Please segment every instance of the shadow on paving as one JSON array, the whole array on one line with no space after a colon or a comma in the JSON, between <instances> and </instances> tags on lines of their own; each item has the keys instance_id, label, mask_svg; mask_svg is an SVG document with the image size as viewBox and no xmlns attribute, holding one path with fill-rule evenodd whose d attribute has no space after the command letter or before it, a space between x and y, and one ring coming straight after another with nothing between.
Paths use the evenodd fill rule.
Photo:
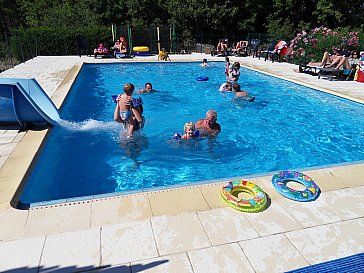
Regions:
<instances>
[{"instance_id":1,"label":"shadow on paving","mask_svg":"<svg viewBox=\"0 0 364 273\"><path fill-rule=\"evenodd\" d=\"M27 272L27 273L31 272L58 273L64 273L68 272L77 273L87 273L85 272L92 273L100 272L107 273L133 273L142 272L146 270L160 265L168 262L168 260L162 260L144 264L135 264L131 266L125 265L115 266L107 265L99 267L90 266L80 267L75 266L63 267L56 266L52 267L46 267L42 266L38 267L26 267L16 268L9 270L3 271L1 272L8 273L20 273Z\"/></svg>"}]
</instances>

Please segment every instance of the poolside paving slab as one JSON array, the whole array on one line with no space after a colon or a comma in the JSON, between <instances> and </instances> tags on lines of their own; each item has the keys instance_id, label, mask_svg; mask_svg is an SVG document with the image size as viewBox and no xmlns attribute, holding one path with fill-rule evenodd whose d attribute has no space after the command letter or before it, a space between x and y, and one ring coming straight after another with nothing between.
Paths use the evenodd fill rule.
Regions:
<instances>
[{"instance_id":1,"label":"poolside paving slab","mask_svg":"<svg viewBox=\"0 0 364 273\"><path fill-rule=\"evenodd\" d=\"M304 173L312 178L319 187L321 191L329 191L341 189L346 188L349 186L345 184L345 181L336 176L335 176L330 172L331 168L324 168L326 169L308 170L304 172Z\"/></svg>"},{"instance_id":2,"label":"poolside paving slab","mask_svg":"<svg viewBox=\"0 0 364 273\"><path fill-rule=\"evenodd\" d=\"M19 235L23 233L28 215L28 211L26 210L19 210L12 208L10 208L4 212L0 215L0 241L4 240L8 240L15 239L19 238Z\"/></svg>"},{"instance_id":3,"label":"poolside paving slab","mask_svg":"<svg viewBox=\"0 0 364 273\"><path fill-rule=\"evenodd\" d=\"M363 242L364 234L364 220L362 218L321 226L285 233L288 238L305 258L310 264L314 264L336 259L362 252L364 251L364 246Z\"/></svg>"},{"instance_id":4,"label":"poolside paving slab","mask_svg":"<svg viewBox=\"0 0 364 273\"><path fill-rule=\"evenodd\" d=\"M91 211L91 207L90 203L86 202L79 202L79 203L59 205L56 205L48 207L42 207L30 209L28 219L25 227L24 234L26 236L35 236L44 235L77 230L86 229L90 227Z\"/></svg>"},{"instance_id":5,"label":"poolside paving slab","mask_svg":"<svg viewBox=\"0 0 364 273\"><path fill-rule=\"evenodd\" d=\"M359 165L343 166L338 166L330 170L334 177L336 177L341 180L339 181L344 181L344 183L350 187L353 187L364 186L364 164L357 164Z\"/></svg>"},{"instance_id":6,"label":"poolside paving slab","mask_svg":"<svg viewBox=\"0 0 364 273\"><path fill-rule=\"evenodd\" d=\"M282 199L277 202L288 211L289 214L305 228L315 226L332 223L336 222L341 221L341 218L335 214L325 202L320 197L314 201L308 202L301 202L295 201L288 199ZM321 193L321 195L327 194L326 191L325 193Z\"/></svg>"},{"instance_id":7,"label":"poolside paving slab","mask_svg":"<svg viewBox=\"0 0 364 273\"><path fill-rule=\"evenodd\" d=\"M191 264L187 255L187 253L183 252L185 253L180 253L172 255L159 257L154 259L143 260L138 262L131 263L131 272L138 272L159 273L161 272L166 273L173 273L177 272L186 273L194 273L192 269Z\"/></svg>"},{"instance_id":8,"label":"poolside paving slab","mask_svg":"<svg viewBox=\"0 0 364 273\"><path fill-rule=\"evenodd\" d=\"M100 231L99 227L94 229L91 229L79 231L68 232L60 234L47 236L42 254L40 265L40 272L49 272L50 268L58 272L73 272L98 267L100 263Z\"/></svg>"},{"instance_id":9,"label":"poolside paving slab","mask_svg":"<svg viewBox=\"0 0 364 273\"><path fill-rule=\"evenodd\" d=\"M0 271L4 272L8 270L11 272L33 272L37 273L45 240L45 237L38 237L34 238L21 240L2 242L0 242L0 255L1 259L0 266Z\"/></svg>"},{"instance_id":10,"label":"poolside paving slab","mask_svg":"<svg viewBox=\"0 0 364 273\"><path fill-rule=\"evenodd\" d=\"M322 196L322 201L326 203L330 208L337 215L344 220L352 219L360 217L364 217L364 204L363 200L364 192L364 186L361 187L351 188L328 192Z\"/></svg>"},{"instance_id":11,"label":"poolside paving slab","mask_svg":"<svg viewBox=\"0 0 364 273\"><path fill-rule=\"evenodd\" d=\"M239 243L247 257L257 273L276 272L283 272L300 267L308 266L309 264L291 242L286 238L284 234L278 234L240 242Z\"/></svg>"},{"instance_id":12,"label":"poolside paving slab","mask_svg":"<svg viewBox=\"0 0 364 273\"><path fill-rule=\"evenodd\" d=\"M195 273L220 273L225 272L234 273L238 273L245 272L243 273L255 272L252 266L246 257L243 251L240 246L236 243L235 243L211 247L192 251L188 251L188 255L190 259L194 272Z\"/></svg>"},{"instance_id":13,"label":"poolside paving slab","mask_svg":"<svg viewBox=\"0 0 364 273\"><path fill-rule=\"evenodd\" d=\"M268 208L261 212L257 213L246 213L246 216L260 236L265 236L289 231L303 229L299 222L294 219L285 209L284 207L277 202L272 202Z\"/></svg>"},{"instance_id":14,"label":"poolside paving slab","mask_svg":"<svg viewBox=\"0 0 364 273\"><path fill-rule=\"evenodd\" d=\"M162 215L175 214L194 211L205 210L209 208L208 204L204 199L200 189L197 187L187 187L185 188L178 188L171 190L164 190L157 192L151 192L147 193L151 205L152 211L154 216ZM188 200L188 202L185 201Z\"/></svg>"},{"instance_id":15,"label":"poolside paving slab","mask_svg":"<svg viewBox=\"0 0 364 273\"><path fill-rule=\"evenodd\" d=\"M150 220L146 220L142 221L129 221L116 225L105 226L101 228L101 265L114 265L151 258L155 258L159 256L156 246Z\"/></svg>"},{"instance_id":16,"label":"poolside paving slab","mask_svg":"<svg viewBox=\"0 0 364 273\"><path fill-rule=\"evenodd\" d=\"M206 211L202 211L197 213L200 220L207 234L213 245L217 245L226 244L259 237L258 233L250 223L246 217L244 212L238 211L229 207L224 207L226 208L212 209Z\"/></svg>"},{"instance_id":17,"label":"poolside paving slab","mask_svg":"<svg viewBox=\"0 0 364 273\"><path fill-rule=\"evenodd\" d=\"M191 213L184 213L177 215L169 215L153 217L151 220L158 251L160 255L168 255L190 250L207 247L212 245L195 211Z\"/></svg>"},{"instance_id":18,"label":"poolside paving slab","mask_svg":"<svg viewBox=\"0 0 364 273\"><path fill-rule=\"evenodd\" d=\"M200 187L201 192L203 197L206 201L208 205L208 207L212 209L215 208L219 208L226 207L227 205L225 201L221 198L221 194L220 193L221 189L226 182L224 183L213 183L208 185L204 185Z\"/></svg>"},{"instance_id":19,"label":"poolside paving slab","mask_svg":"<svg viewBox=\"0 0 364 273\"><path fill-rule=\"evenodd\" d=\"M124 196L99 200L94 200L91 204L91 208L92 212L91 217L91 225L92 227L104 225L113 224L125 221L140 220L148 219L152 217L152 213L147 196L144 194L135 194L130 196Z\"/></svg>"}]
</instances>

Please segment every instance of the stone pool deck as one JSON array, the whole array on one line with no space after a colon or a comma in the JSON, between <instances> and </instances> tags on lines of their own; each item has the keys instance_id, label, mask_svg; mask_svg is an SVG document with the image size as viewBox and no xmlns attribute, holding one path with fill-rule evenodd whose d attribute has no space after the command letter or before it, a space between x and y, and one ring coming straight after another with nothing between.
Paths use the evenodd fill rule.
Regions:
<instances>
[{"instance_id":1,"label":"stone pool deck","mask_svg":"<svg viewBox=\"0 0 364 273\"><path fill-rule=\"evenodd\" d=\"M303 171L315 180L322 190L320 197L314 202L304 203L287 200L276 192L271 185L271 175L249 178L252 182L261 186L271 198L271 204L265 211L257 214L243 213L230 208L220 199L219 191L224 181L172 189L164 189L114 197L90 200L71 200L66 203L33 208L26 210L18 210L11 207L10 202L27 168L47 130L19 132L17 126L1 126L0 131L0 271L27 272L173 272L281 272L354 254L364 252L364 162ZM56 104L60 105L83 62L115 62L156 61L157 57L141 57L129 60L96 59L89 57L68 56L64 57L37 57L2 73L0 77L35 78ZM318 89L364 103L364 84L355 82L330 81L312 76L293 72L294 65L283 63L273 63L247 57L231 57L231 61L240 61L242 65ZM203 59L223 61L224 58L193 54L191 55L171 55L172 61L199 61Z\"/></svg>"}]
</instances>

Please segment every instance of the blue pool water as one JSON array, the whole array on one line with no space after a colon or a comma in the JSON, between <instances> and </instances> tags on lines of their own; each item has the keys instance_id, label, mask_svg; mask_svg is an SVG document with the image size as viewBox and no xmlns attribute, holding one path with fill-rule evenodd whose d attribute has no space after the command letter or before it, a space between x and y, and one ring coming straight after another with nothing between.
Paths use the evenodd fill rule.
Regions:
<instances>
[{"instance_id":1,"label":"blue pool water","mask_svg":"<svg viewBox=\"0 0 364 273\"><path fill-rule=\"evenodd\" d=\"M52 131L19 201L27 203L133 190L161 186L182 185L198 181L248 175L274 171L364 160L364 106L253 71L241 69L240 85L256 98L254 103L233 100L233 93L220 93L217 88L225 81L223 63L213 63L208 67L201 67L196 63L134 63L130 64L84 65L61 112L61 117L67 121L63 127L55 127ZM154 88L160 92L143 95L146 123L142 134L138 134L131 140L126 140L120 135L120 125L113 121L114 104L111 98L113 94L120 93L125 82L133 82L138 89L143 87L145 82L152 82ZM218 110L218 120L223 130L216 138L177 142L170 140L174 132L182 133L184 123L203 118L208 109ZM196 82L196 76L206 75L210 79L205 82Z\"/></svg>"}]
</instances>

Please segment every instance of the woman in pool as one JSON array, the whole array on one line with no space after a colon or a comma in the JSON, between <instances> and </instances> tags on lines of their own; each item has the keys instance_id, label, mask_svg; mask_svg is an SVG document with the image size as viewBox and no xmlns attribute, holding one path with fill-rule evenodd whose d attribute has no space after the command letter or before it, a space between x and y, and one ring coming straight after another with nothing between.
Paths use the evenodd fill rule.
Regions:
<instances>
[{"instance_id":1,"label":"woman in pool","mask_svg":"<svg viewBox=\"0 0 364 273\"><path fill-rule=\"evenodd\" d=\"M117 102L116 107L114 111L114 119L116 122L121 123L126 130L129 137L133 135L134 131L144 123L144 119L142 115L137 108L133 104L133 100L132 96L134 91L134 85L130 83L126 83L123 88L124 94L119 94L116 100Z\"/></svg>"},{"instance_id":2,"label":"woman in pool","mask_svg":"<svg viewBox=\"0 0 364 273\"><path fill-rule=\"evenodd\" d=\"M208 59L204 58L201 64L202 67L204 67L208 66L207 60Z\"/></svg>"}]
</instances>

